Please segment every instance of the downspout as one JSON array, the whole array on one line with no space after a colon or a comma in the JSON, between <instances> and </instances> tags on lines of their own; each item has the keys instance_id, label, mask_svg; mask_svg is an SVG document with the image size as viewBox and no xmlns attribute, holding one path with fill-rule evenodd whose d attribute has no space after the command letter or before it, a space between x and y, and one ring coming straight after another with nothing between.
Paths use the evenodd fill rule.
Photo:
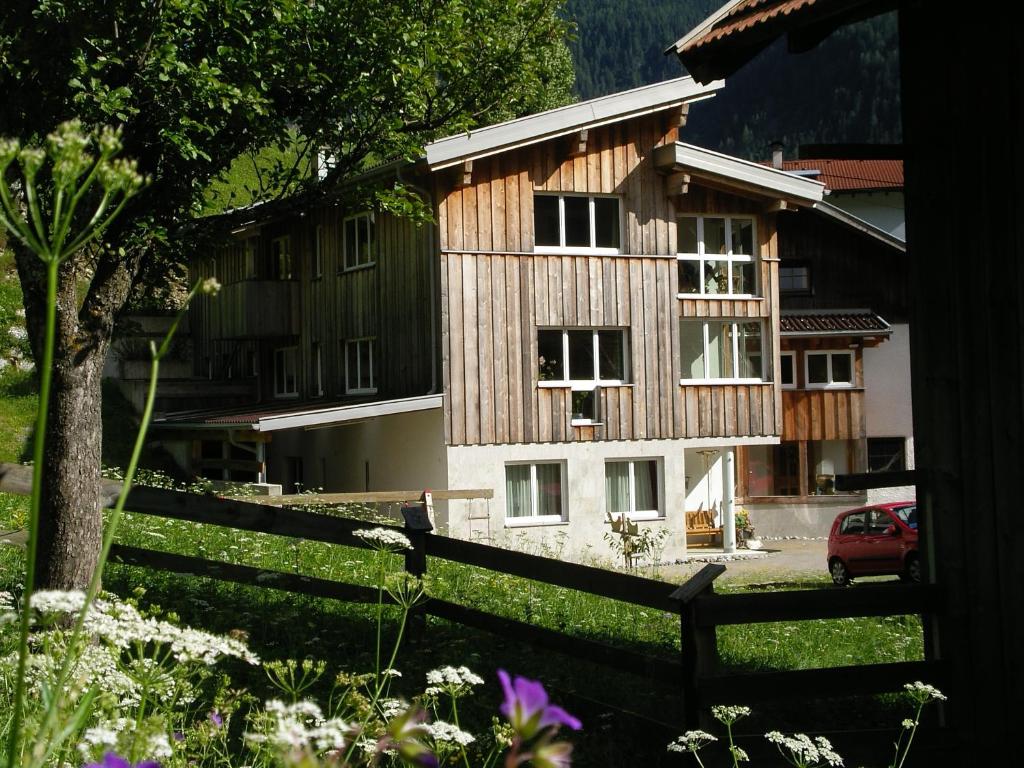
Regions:
<instances>
[{"instance_id":1,"label":"downspout","mask_svg":"<svg viewBox=\"0 0 1024 768\"><path fill-rule=\"evenodd\" d=\"M437 278L432 257L429 271L430 317L431 361L431 385L429 390L426 394L436 394L438 390L438 345L436 312L437 314ZM404 179L402 175L402 164L396 166L396 177L399 183L421 194L428 201L433 216L434 204L433 194L425 188ZM435 253L439 253L439 232L435 237L431 248ZM434 227L436 233L436 223Z\"/></svg>"}]
</instances>

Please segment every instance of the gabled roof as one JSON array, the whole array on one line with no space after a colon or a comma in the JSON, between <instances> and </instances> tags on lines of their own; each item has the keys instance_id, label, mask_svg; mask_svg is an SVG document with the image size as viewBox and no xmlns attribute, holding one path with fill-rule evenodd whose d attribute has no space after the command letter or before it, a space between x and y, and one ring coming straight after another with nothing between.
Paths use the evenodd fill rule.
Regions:
<instances>
[{"instance_id":1,"label":"gabled roof","mask_svg":"<svg viewBox=\"0 0 1024 768\"><path fill-rule=\"evenodd\" d=\"M780 332L782 336L791 337L814 336L878 336L891 334L891 326L878 314L868 309L854 309L822 310L782 310L780 314Z\"/></svg>"},{"instance_id":2,"label":"gabled roof","mask_svg":"<svg viewBox=\"0 0 1024 768\"><path fill-rule=\"evenodd\" d=\"M682 77L566 106L468 132L440 139L426 146L427 162L431 170L438 170L468 160L491 155L514 148L537 143L563 135L709 98L725 85L720 81L699 85L690 77Z\"/></svg>"},{"instance_id":3,"label":"gabled roof","mask_svg":"<svg viewBox=\"0 0 1024 768\"><path fill-rule=\"evenodd\" d=\"M896 0L730 0L666 50L677 54L690 73L700 82L730 76L777 38L788 33L791 51L809 50L832 31L842 25L867 18L891 10L897 6Z\"/></svg>"},{"instance_id":4,"label":"gabled roof","mask_svg":"<svg viewBox=\"0 0 1024 768\"><path fill-rule=\"evenodd\" d=\"M898 159L856 159L820 158L813 159L783 160L783 170L791 172L799 172L806 177L819 181L832 191L871 191L891 189L896 190L904 187L903 161ZM819 171L814 176L811 171Z\"/></svg>"},{"instance_id":5,"label":"gabled roof","mask_svg":"<svg viewBox=\"0 0 1024 768\"><path fill-rule=\"evenodd\" d=\"M676 170L685 172L696 178L719 182L726 185L743 187L768 196L806 205L822 202L825 188L820 182L756 163L685 143L677 143L656 148L654 157L655 166L662 170Z\"/></svg>"}]
</instances>

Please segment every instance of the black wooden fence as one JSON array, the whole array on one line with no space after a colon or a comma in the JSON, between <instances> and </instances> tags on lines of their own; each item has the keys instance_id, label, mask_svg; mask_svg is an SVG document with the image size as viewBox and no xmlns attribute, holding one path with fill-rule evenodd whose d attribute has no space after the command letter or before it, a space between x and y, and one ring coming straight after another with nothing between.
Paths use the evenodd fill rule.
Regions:
<instances>
[{"instance_id":1,"label":"black wooden fence","mask_svg":"<svg viewBox=\"0 0 1024 768\"><path fill-rule=\"evenodd\" d=\"M406 569L422 576L431 556L680 615L681 649L679 660L670 660L577 637L441 599L431 598L419 609L429 615L637 675L660 684L678 685L681 694L686 727L695 727L711 704L740 701L752 703L792 697L860 695L900 690L904 682L921 678L941 686L946 680L939 662L925 661L774 672L728 674L718 667L716 627L731 624L932 613L940 609L938 588L930 585L884 584L849 588L734 595L715 594L713 581L726 570L723 565L709 564L681 586L651 579L450 538L407 525L402 530L414 544L406 559ZM363 521L291 508L276 507L138 486L130 492L126 508L136 513L363 548L369 546L353 533L369 526ZM114 562L351 602L374 602L378 593L369 587L134 547L116 546L112 554Z\"/></svg>"}]
</instances>

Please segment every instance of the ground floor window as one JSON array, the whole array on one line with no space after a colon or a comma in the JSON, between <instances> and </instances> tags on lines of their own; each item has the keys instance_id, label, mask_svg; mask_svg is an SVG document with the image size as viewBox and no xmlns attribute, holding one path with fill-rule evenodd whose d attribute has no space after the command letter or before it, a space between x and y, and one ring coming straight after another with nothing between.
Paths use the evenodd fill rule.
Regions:
<instances>
[{"instance_id":1,"label":"ground floor window","mask_svg":"<svg viewBox=\"0 0 1024 768\"><path fill-rule=\"evenodd\" d=\"M630 460L626 461L607 461L605 467L606 510L613 516L625 515L636 518L655 518L661 516L661 506L659 502L659 485L658 462L654 460Z\"/></svg>"},{"instance_id":2,"label":"ground floor window","mask_svg":"<svg viewBox=\"0 0 1024 768\"><path fill-rule=\"evenodd\" d=\"M345 354L345 394L371 394L377 392L377 384L374 342L373 338L347 340L344 344Z\"/></svg>"},{"instance_id":3,"label":"ground floor window","mask_svg":"<svg viewBox=\"0 0 1024 768\"><path fill-rule=\"evenodd\" d=\"M564 465L560 462L512 464L506 465L506 520L512 524L526 524L540 522L558 522L564 519L563 489L564 485Z\"/></svg>"},{"instance_id":4,"label":"ground floor window","mask_svg":"<svg viewBox=\"0 0 1024 768\"><path fill-rule=\"evenodd\" d=\"M881 472L902 471L906 469L906 458L905 453L906 439L902 437L867 438L868 472Z\"/></svg>"},{"instance_id":5,"label":"ground floor window","mask_svg":"<svg viewBox=\"0 0 1024 768\"><path fill-rule=\"evenodd\" d=\"M836 476L866 471L865 440L829 440L824 441L784 441L777 445L745 446L740 452L742 469L740 495L747 497L799 497L836 494Z\"/></svg>"}]
</instances>

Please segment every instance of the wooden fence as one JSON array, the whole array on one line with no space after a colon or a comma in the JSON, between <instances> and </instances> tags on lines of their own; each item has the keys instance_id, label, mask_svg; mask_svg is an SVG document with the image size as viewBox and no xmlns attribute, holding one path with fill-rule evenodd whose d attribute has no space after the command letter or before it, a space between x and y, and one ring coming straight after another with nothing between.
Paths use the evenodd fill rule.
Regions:
<instances>
[{"instance_id":1,"label":"wooden fence","mask_svg":"<svg viewBox=\"0 0 1024 768\"><path fill-rule=\"evenodd\" d=\"M681 586L642 577L441 536L412 521L399 529L414 543L405 560L406 570L415 575L425 574L430 556L679 615L682 648L678 660L668 660L578 637L433 597L419 608L422 613L633 674L655 683L678 686L682 697L685 727L698 727L712 703L751 703L788 698L847 696L897 691L909 680L926 680L942 687L946 677L940 663L934 660L787 671L731 674L719 669L716 632L719 625L933 613L941 610L939 591L935 585L883 584L848 588L731 595L715 594L714 580L727 570L721 564L709 564ZM368 545L353 532L369 527L364 521L294 509L137 486L129 494L126 509L136 513L367 549ZM112 551L112 560L124 564L351 602L375 602L376 588L170 553L118 545ZM17 491L0 473L0 489Z\"/></svg>"}]
</instances>

